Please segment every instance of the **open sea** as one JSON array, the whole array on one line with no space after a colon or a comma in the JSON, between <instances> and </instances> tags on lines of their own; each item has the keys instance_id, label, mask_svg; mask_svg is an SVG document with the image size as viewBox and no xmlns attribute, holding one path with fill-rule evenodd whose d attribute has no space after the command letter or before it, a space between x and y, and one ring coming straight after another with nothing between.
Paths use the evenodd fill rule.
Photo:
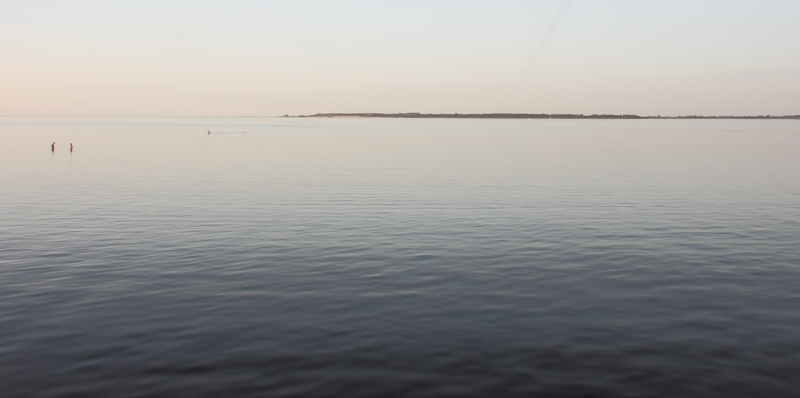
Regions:
<instances>
[{"instance_id":1,"label":"open sea","mask_svg":"<svg viewBox=\"0 0 800 398\"><path fill-rule=\"evenodd\" d=\"M0 397L800 397L800 120L516 120L125 117L4 117L0 117Z\"/></svg>"}]
</instances>

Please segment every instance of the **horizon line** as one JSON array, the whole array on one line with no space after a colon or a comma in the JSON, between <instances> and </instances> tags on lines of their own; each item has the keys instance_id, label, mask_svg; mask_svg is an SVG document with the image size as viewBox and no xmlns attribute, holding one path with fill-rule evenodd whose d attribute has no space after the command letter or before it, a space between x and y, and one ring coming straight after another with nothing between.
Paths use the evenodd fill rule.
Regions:
<instances>
[{"instance_id":1,"label":"horizon line","mask_svg":"<svg viewBox=\"0 0 800 398\"><path fill-rule=\"evenodd\" d=\"M345 116L365 118L380 118L384 117L405 118L523 118L527 117L542 118L551 117L561 119L575 118L612 119L698 119L702 118L715 119L789 119L800 118L800 114L794 114L774 115L770 114L752 115L652 115L622 114L602 114L564 113L522 113L502 112L480 113L428 113L412 112L392 113L370 112L328 112L303 115L304 114L264 115L159 115L137 114L71 114L67 115L51 114L2 114L0 117L154 117L177 118L181 117L202 118L286 118L309 117L341 117Z\"/></svg>"}]
</instances>

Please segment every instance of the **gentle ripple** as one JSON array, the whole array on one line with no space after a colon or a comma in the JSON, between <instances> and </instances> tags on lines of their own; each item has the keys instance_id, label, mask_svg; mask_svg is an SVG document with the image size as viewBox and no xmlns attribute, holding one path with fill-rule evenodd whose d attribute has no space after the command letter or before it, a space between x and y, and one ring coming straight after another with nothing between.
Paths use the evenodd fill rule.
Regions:
<instances>
[{"instance_id":1,"label":"gentle ripple","mask_svg":"<svg viewBox=\"0 0 800 398\"><path fill-rule=\"evenodd\" d=\"M796 396L800 388L800 122L792 120L741 121L719 120L393 120L365 119L81 117L0 117L0 388L6 397L114 396L214 397L539 396L557 397Z\"/></svg>"}]
</instances>

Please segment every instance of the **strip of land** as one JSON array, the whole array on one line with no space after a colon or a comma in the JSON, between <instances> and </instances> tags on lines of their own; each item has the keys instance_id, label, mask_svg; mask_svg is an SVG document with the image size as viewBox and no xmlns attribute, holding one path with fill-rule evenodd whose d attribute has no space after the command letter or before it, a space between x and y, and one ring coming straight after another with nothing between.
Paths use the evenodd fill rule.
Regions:
<instances>
[{"instance_id":1,"label":"strip of land","mask_svg":"<svg viewBox=\"0 0 800 398\"><path fill-rule=\"evenodd\" d=\"M400 113L318 113L311 115L300 115L294 117L343 118L462 118L467 119L471 118L478 119L796 119L800 120L800 115L787 115L777 116L769 115L747 116L706 116L698 115L676 116L642 116L630 114L593 114L589 115L581 114L539 114L517 113L495 113L473 114L461 114L457 113L449 114ZM291 117L287 115L284 117Z\"/></svg>"}]
</instances>

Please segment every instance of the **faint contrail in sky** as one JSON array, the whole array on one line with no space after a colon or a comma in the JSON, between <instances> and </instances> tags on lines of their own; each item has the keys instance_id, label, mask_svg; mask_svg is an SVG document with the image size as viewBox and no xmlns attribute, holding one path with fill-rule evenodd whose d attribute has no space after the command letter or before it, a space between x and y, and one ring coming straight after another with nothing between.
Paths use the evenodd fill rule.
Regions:
<instances>
[{"instance_id":1,"label":"faint contrail in sky","mask_svg":"<svg viewBox=\"0 0 800 398\"><path fill-rule=\"evenodd\" d=\"M534 52L532 57L518 78L517 85L520 85L534 71L545 52L549 43L557 30L570 4L570 0L563 0L561 5L555 17L552 21L539 45Z\"/></svg>"}]
</instances>

